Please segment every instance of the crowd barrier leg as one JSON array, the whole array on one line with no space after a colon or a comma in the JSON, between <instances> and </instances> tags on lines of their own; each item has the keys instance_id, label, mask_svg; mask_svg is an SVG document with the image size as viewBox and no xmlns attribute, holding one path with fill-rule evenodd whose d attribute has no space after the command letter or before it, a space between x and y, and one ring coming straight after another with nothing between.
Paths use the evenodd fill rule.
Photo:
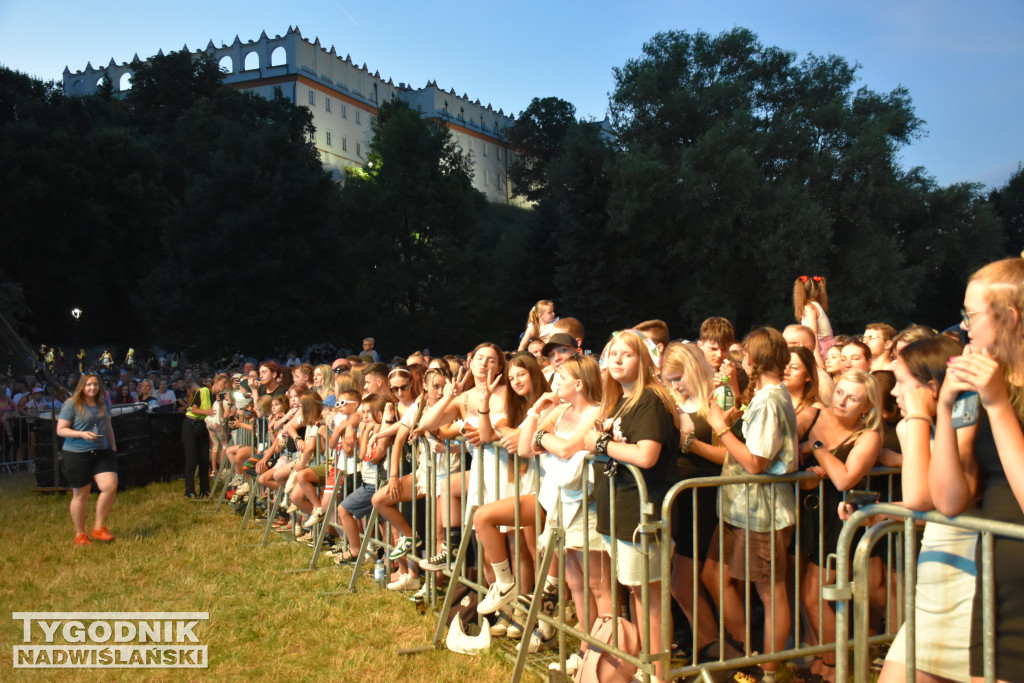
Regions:
<instances>
[{"instance_id":1,"label":"crowd barrier leg","mask_svg":"<svg viewBox=\"0 0 1024 683\"><path fill-rule=\"evenodd\" d=\"M328 529L332 526L328 521L333 517L337 507L338 492L340 488L337 481L336 482L322 520L317 526L317 533L314 542L314 551L309 564L305 570L293 570L294 572L307 571L312 571L317 569L317 563L322 551L323 540L327 535ZM341 534L345 534L342 529Z\"/></svg>"},{"instance_id":2,"label":"crowd barrier leg","mask_svg":"<svg viewBox=\"0 0 1024 683\"><path fill-rule=\"evenodd\" d=\"M212 503L217 502L210 510L213 511L219 509L221 503L225 500L229 481L225 477L232 468L232 464L226 454L226 447L221 454L219 466L215 477L211 487L211 493L207 501Z\"/></svg>"},{"instance_id":3,"label":"crowd barrier leg","mask_svg":"<svg viewBox=\"0 0 1024 683\"><path fill-rule=\"evenodd\" d=\"M249 485L249 496L246 503L246 508L244 512L240 527L240 531L245 531L249 520L255 518L255 505L259 498L264 497L269 497L266 491L262 491L258 481L258 475L252 475L248 477ZM269 504L264 507L269 507Z\"/></svg>"},{"instance_id":4,"label":"crowd barrier leg","mask_svg":"<svg viewBox=\"0 0 1024 683\"><path fill-rule=\"evenodd\" d=\"M538 567L538 578L537 583L523 629L522 645L519 650L512 676L512 681L516 683L520 680L530 653L528 645L534 629L538 624L538 619L543 600L543 584L555 555L556 549L562 547L564 540L564 531L560 525L553 528L542 559ZM560 556L560 592L564 590L564 552ZM564 605L564 595L560 595L560 603ZM564 640L564 632L560 632L560 640ZM561 646L564 652L564 642Z\"/></svg>"},{"instance_id":5,"label":"crowd barrier leg","mask_svg":"<svg viewBox=\"0 0 1024 683\"><path fill-rule=\"evenodd\" d=\"M914 520L907 518L904 522L904 556L903 571L899 574L904 577L901 583L903 587L902 597L904 598L906 608L902 612L908 635L916 635L916 590L906 591L907 586L917 586L917 549ZM916 648L909 647L905 660L908 671L916 671ZM897 606L903 609L904 601L900 601ZM908 636L907 641L912 643L915 639Z\"/></svg>"},{"instance_id":6,"label":"crowd barrier leg","mask_svg":"<svg viewBox=\"0 0 1024 683\"><path fill-rule=\"evenodd\" d=\"M284 497L284 486L282 485L277 489L272 507L268 513L267 520L264 528L264 532L260 542L255 546L262 547L266 547L272 530L273 522L277 515L277 513L281 506L282 501Z\"/></svg>"},{"instance_id":7,"label":"crowd barrier leg","mask_svg":"<svg viewBox=\"0 0 1024 683\"><path fill-rule=\"evenodd\" d=\"M366 524L355 564L353 566L353 572L349 582L348 593L356 593L356 585L367 553L377 529L379 516L375 507L371 513Z\"/></svg>"},{"instance_id":8,"label":"crowd barrier leg","mask_svg":"<svg viewBox=\"0 0 1024 683\"><path fill-rule=\"evenodd\" d=\"M995 646L996 639L995 624L995 608L994 538L992 533L982 532L980 540L982 547L982 566L981 570L983 578L982 592L983 600L982 620L983 640L983 663L985 683L996 683L996 669Z\"/></svg>"},{"instance_id":9,"label":"crowd barrier leg","mask_svg":"<svg viewBox=\"0 0 1024 683\"><path fill-rule=\"evenodd\" d=\"M867 683L870 670L870 658L869 629L870 625L869 580L869 564L871 550L877 540L887 534L901 530L904 524L894 521L888 521L870 527L857 547L854 558L853 589L854 649L857 659L855 663L855 680L859 683ZM848 639L838 638L838 623L837 626L836 649L848 648ZM840 675L837 669L837 681Z\"/></svg>"}]
</instances>

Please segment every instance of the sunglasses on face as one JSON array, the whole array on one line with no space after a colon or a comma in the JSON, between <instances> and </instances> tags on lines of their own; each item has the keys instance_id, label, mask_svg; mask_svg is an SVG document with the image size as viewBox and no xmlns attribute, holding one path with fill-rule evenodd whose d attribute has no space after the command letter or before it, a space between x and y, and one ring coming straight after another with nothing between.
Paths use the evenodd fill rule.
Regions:
<instances>
[{"instance_id":1,"label":"sunglasses on face","mask_svg":"<svg viewBox=\"0 0 1024 683\"><path fill-rule=\"evenodd\" d=\"M410 384L403 385L392 385L389 387L392 392L398 392L407 390L410 388Z\"/></svg>"}]
</instances>

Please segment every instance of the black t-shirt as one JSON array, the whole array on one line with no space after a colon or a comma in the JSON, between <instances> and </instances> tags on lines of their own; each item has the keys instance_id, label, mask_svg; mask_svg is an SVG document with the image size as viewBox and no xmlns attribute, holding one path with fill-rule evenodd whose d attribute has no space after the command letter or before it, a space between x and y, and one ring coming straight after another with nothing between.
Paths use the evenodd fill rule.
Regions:
<instances>
[{"instance_id":1,"label":"black t-shirt","mask_svg":"<svg viewBox=\"0 0 1024 683\"><path fill-rule=\"evenodd\" d=\"M621 431L627 443L635 444L644 440L661 442L662 446L656 463L650 469L640 469L647 487L648 499L655 505L651 520L659 520L661 504L667 491L678 480L677 463L679 452L680 434L674 422L674 417L652 388L647 388L631 411L619 415L626 398L621 399L612 416L621 417ZM616 496L616 538L630 542L634 537L634 532L640 521L639 499L635 476L620 462L615 476L609 476L601 464L595 465L596 482L595 489L597 508L597 531L610 535L610 482L614 481Z\"/></svg>"},{"instance_id":2,"label":"black t-shirt","mask_svg":"<svg viewBox=\"0 0 1024 683\"><path fill-rule=\"evenodd\" d=\"M687 452L679 454L678 467L679 480L698 477L719 476L723 467L692 452ZM713 431L706 418L695 412L688 414L694 425L694 439L706 444L712 444Z\"/></svg>"},{"instance_id":3,"label":"black t-shirt","mask_svg":"<svg viewBox=\"0 0 1024 683\"><path fill-rule=\"evenodd\" d=\"M284 395L287 391L283 386L279 384L273 391L268 393L271 397ZM257 393L258 397L262 397L268 394L265 385L258 385Z\"/></svg>"}]
</instances>

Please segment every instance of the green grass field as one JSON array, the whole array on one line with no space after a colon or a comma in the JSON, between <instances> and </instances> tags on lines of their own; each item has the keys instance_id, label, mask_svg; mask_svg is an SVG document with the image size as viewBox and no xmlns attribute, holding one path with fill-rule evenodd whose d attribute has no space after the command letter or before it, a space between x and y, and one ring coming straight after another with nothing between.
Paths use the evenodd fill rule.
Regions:
<instances>
[{"instance_id":1,"label":"green grass field","mask_svg":"<svg viewBox=\"0 0 1024 683\"><path fill-rule=\"evenodd\" d=\"M355 593L324 597L323 592L346 590L352 569L338 567L325 557L318 571L294 574L286 571L307 566L312 551L305 544L285 543L275 533L268 548L252 547L262 532L262 525L239 532L240 518L224 507L213 513L213 504L185 502L181 482L160 483L120 492L108 526L118 539L113 544L74 548L68 508L69 496L34 493L32 474L0 475L0 572L0 601L4 624L0 628L1 680L91 681L188 680L214 678L218 680L451 681L509 681L513 666L496 650L474 658L437 649L414 655L398 655L398 649L428 645L436 624L436 615L420 612L407 596L377 589L369 575L361 578ZM139 611L209 612L209 620L195 629L199 640L209 648L209 668L200 670L146 669L13 669L12 647L22 643L22 624L13 620L10 613L45 611ZM523 680L540 680L530 673Z\"/></svg>"}]
</instances>

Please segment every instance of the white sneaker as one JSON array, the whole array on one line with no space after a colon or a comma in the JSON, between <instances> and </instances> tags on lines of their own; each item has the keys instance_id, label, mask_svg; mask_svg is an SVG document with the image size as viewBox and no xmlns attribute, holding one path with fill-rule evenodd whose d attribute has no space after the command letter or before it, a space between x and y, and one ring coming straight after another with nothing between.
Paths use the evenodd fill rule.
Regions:
<instances>
[{"instance_id":1,"label":"white sneaker","mask_svg":"<svg viewBox=\"0 0 1024 683\"><path fill-rule=\"evenodd\" d=\"M578 652L576 652L567 657L565 662L567 676L573 676L582 663L582 658ZM548 667L549 671L560 671L560 663L556 661L549 664Z\"/></svg>"},{"instance_id":2,"label":"white sneaker","mask_svg":"<svg viewBox=\"0 0 1024 683\"><path fill-rule=\"evenodd\" d=\"M312 510L312 512L308 519L302 523L302 526L307 529L311 529L322 520L324 516L324 512L322 508L318 507Z\"/></svg>"},{"instance_id":3,"label":"white sneaker","mask_svg":"<svg viewBox=\"0 0 1024 683\"><path fill-rule=\"evenodd\" d=\"M410 599L413 603L420 604L426 602L429 591L429 585L424 581L421 587L418 591L417 590L414 594Z\"/></svg>"},{"instance_id":4,"label":"white sneaker","mask_svg":"<svg viewBox=\"0 0 1024 683\"><path fill-rule=\"evenodd\" d=\"M551 625L539 621L528 642L528 653L534 653L555 648L557 645L555 637L555 628ZM517 644L516 650L520 651L523 641Z\"/></svg>"},{"instance_id":5,"label":"white sneaker","mask_svg":"<svg viewBox=\"0 0 1024 683\"><path fill-rule=\"evenodd\" d=\"M298 510L298 506L294 503L292 503L288 505L288 506L285 510L285 512L289 514L293 514Z\"/></svg>"},{"instance_id":6,"label":"white sneaker","mask_svg":"<svg viewBox=\"0 0 1024 683\"><path fill-rule=\"evenodd\" d=\"M495 612L512 601L515 596L515 586L514 582L503 586L496 581L490 585L490 587L484 599L479 602L477 610L479 614L490 614Z\"/></svg>"},{"instance_id":7,"label":"white sneaker","mask_svg":"<svg viewBox=\"0 0 1024 683\"><path fill-rule=\"evenodd\" d=\"M237 485L235 492L235 496L243 496L250 491L249 481L243 481Z\"/></svg>"},{"instance_id":8,"label":"white sneaker","mask_svg":"<svg viewBox=\"0 0 1024 683\"><path fill-rule=\"evenodd\" d=\"M501 612L498 616L496 622L489 627L492 636L502 637L506 635L511 621L511 619L507 613Z\"/></svg>"},{"instance_id":9,"label":"white sneaker","mask_svg":"<svg viewBox=\"0 0 1024 683\"><path fill-rule=\"evenodd\" d=\"M506 635L510 638L515 639L521 639L524 633L523 626L526 620L527 614L517 607L516 607L507 629Z\"/></svg>"},{"instance_id":10,"label":"white sneaker","mask_svg":"<svg viewBox=\"0 0 1024 683\"><path fill-rule=\"evenodd\" d=\"M312 532L307 532L302 535L297 537L297 541L307 543L314 540L314 536L313 536Z\"/></svg>"},{"instance_id":11,"label":"white sneaker","mask_svg":"<svg viewBox=\"0 0 1024 683\"><path fill-rule=\"evenodd\" d=\"M421 582L419 577L407 573L399 575L399 578L387 585L387 589L393 591L417 591L421 586Z\"/></svg>"},{"instance_id":12,"label":"white sneaker","mask_svg":"<svg viewBox=\"0 0 1024 683\"><path fill-rule=\"evenodd\" d=\"M295 484L297 477L297 471L293 470L290 474L288 479L285 485L284 492L285 496L289 495L293 488Z\"/></svg>"},{"instance_id":13,"label":"white sneaker","mask_svg":"<svg viewBox=\"0 0 1024 683\"><path fill-rule=\"evenodd\" d=\"M248 483L241 474L236 474L232 478L228 486L231 487L240 487L244 485L247 491L248 489Z\"/></svg>"}]
</instances>

